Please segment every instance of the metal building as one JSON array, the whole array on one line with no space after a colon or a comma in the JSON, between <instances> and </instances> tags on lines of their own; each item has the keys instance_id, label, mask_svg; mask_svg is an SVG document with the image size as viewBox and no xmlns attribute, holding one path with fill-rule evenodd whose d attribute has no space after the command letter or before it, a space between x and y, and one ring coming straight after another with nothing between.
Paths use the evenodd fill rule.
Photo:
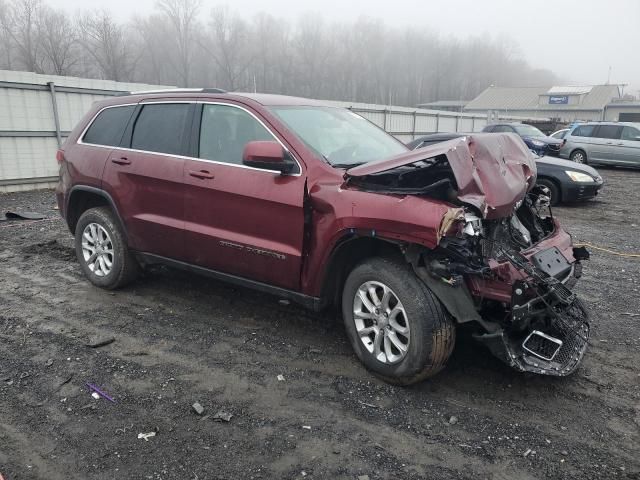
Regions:
<instances>
[{"instance_id":1,"label":"metal building","mask_svg":"<svg viewBox=\"0 0 640 480\"><path fill-rule=\"evenodd\" d=\"M525 116L534 119L541 117L553 118L565 122L580 121L617 120L615 109L624 108L625 103L622 99L621 86L612 84L606 85L580 86L508 87L489 87L476 98L467 103L464 112L477 113L497 112L501 115ZM630 104L627 113L640 112L640 107ZM604 114L610 110L610 114Z\"/></svg>"}]
</instances>

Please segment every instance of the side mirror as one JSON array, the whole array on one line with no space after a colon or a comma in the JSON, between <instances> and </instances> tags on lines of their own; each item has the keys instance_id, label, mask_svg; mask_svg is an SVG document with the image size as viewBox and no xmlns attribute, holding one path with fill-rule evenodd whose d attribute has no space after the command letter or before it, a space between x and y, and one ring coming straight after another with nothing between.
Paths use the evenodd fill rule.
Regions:
<instances>
[{"instance_id":1,"label":"side mirror","mask_svg":"<svg viewBox=\"0 0 640 480\"><path fill-rule=\"evenodd\" d=\"M243 164L250 167L268 170L277 171L283 174L291 173L295 167L295 163L281 145L275 141L251 141L246 144L243 151Z\"/></svg>"}]
</instances>

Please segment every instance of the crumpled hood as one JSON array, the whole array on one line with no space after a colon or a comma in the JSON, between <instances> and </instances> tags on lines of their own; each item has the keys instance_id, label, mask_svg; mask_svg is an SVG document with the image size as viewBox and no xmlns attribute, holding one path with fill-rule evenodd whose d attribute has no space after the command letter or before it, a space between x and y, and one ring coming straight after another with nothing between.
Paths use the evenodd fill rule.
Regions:
<instances>
[{"instance_id":1,"label":"crumpled hood","mask_svg":"<svg viewBox=\"0 0 640 480\"><path fill-rule=\"evenodd\" d=\"M478 133L454 139L392 157L388 159L352 168L346 171L346 176L356 178L389 171L393 169L443 155L445 155L457 183L457 197L459 201L477 208L483 217L489 219L501 218L511 215L535 182L537 170L534 157L520 137L511 133Z\"/></svg>"}]
</instances>

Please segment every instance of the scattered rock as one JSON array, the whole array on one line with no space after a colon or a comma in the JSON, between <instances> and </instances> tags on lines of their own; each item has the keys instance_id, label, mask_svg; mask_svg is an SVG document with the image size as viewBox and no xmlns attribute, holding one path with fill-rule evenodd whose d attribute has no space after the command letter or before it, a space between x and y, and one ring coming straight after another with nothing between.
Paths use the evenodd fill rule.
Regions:
<instances>
[{"instance_id":1,"label":"scattered rock","mask_svg":"<svg viewBox=\"0 0 640 480\"><path fill-rule=\"evenodd\" d=\"M319 349L315 348L311 348L310 350L309 348L309 353L314 354L320 354L323 352Z\"/></svg>"},{"instance_id":2,"label":"scattered rock","mask_svg":"<svg viewBox=\"0 0 640 480\"><path fill-rule=\"evenodd\" d=\"M523 456L525 457L529 456L532 452L532 450L531 449L527 449L524 453Z\"/></svg>"},{"instance_id":3,"label":"scattered rock","mask_svg":"<svg viewBox=\"0 0 640 480\"><path fill-rule=\"evenodd\" d=\"M221 420L219 421L229 422L233 416L231 413L221 410L214 414L212 418L215 420Z\"/></svg>"},{"instance_id":4,"label":"scattered rock","mask_svg":"<svg viewBox=\"0 0 640 480\"><path fill-rule=\"evenodd\" d=\"M563 450L559 453L561 453L561 455L566 456L570 453L567 452L569 451Z\"/></svg>"},{"instance_id":5,"label":"scattered rock","mask_svg":"<svg viewBox=\"0 0 640 480\"><path fill-rule=\"evenodd\" d=\"M358 479L359 480L369 480L369 476L367 475L361 475L357 477Z\"/></svg>"},{"instance_id":6,"label":"scattered rock","mask_svg":"<svg viewBox=\"0 0 640 480\"><path fill-rule=\"evenodd\" d=\"M100 395L96 392L92 392L91 396L96 400L99 400L100 399Z\"/></svg>"},{"instance_id":7,"label":"scattered rock","mask_svg":"<svg viewBox=\"0 0 640 480\"><path fill-rule=\"evenodd\" d=\"M281 299L277 302L281 305L286 306L290 304L290 301L285 299Z\"/></svg>"},{"instance_id":8,"label":"scattered rock","mask_svg":"<svg viewBox=\"0 0 640 480\"><path fill-rule=\"evenodd\" d=\"M311 430L311 426L303 425L302 428L307 430Z\"/></svg>"},{"instance_id":9,"label":"scattered rock","mask_svg":"<svg viewBox=\"0 0 640 480\"><path fill-rule=\"evenodd\" d=\"M204 408L199 402L195 402L192 406L192 407L194 411L197 415L202 415L204 412Z\"/></svg>"},{"instance_id":10,"label":"scattered rock","mask_svg":"<svg viewBox=\"0 0 640 480\"><path fill-rule=\"evenodd\" d=\"M454 425L458 423L458 418L455 416L451 416L448 422L450 425Z\"/></svg>"},{"instance_id":11,"label":"scattered rock","mask_svg":"<svg viewBox=\"0 0 640 480\"><path fill-rule=\"evenodd\" d=\"M277 380L280 381L285 381L285 379L283 375L282 374L278 374L280 375L277 375Z\"/></svg>"},{"instance_id":12,"label":"scattered rock","mask_svg":"<svg viewBox=\"0 0 640 480\"><path fill-rule=\"evenodd\" d=\"M86 346L92 348L97 348L105 346L110 344L114 342L116 338L112 337L95 337L90 339Z\"/></svg>"},{"instance_id":13,"label":"scattered rock","mask_svg":"<svg viewBox=\"0 0 640 480\"><path fill-rule=\"evenodd\" d=\"M44 364L48 367L52 366L54 362L54 360L52 359L48 359L46 363Z\"/></svg>"}]
</instances>

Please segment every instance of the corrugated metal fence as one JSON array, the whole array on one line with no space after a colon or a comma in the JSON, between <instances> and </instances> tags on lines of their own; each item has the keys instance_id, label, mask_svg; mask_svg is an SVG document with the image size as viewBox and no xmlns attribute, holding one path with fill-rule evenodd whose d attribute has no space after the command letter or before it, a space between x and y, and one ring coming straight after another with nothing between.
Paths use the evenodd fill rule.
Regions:
<instances>
[{"instance_id":1,"label":"corrugated metal fence","mask_svg":"<svg viewBox=\"0 0 640 480\"><path fill-rule=\"evenodd\" d=\"M59 144L95 101L125 92L166 88L172 87L115 82L111 81L43 75L33 73L0 70L0 191L11 191L50 187L55 184L58 170L54 155ZM363 116L403 141L409 141L420 135L436 132L472 132L481 130L487 123L487 115L461 113L346 102L326 102L330 104L347 108Z\"/></svg>"}]
</instances>

